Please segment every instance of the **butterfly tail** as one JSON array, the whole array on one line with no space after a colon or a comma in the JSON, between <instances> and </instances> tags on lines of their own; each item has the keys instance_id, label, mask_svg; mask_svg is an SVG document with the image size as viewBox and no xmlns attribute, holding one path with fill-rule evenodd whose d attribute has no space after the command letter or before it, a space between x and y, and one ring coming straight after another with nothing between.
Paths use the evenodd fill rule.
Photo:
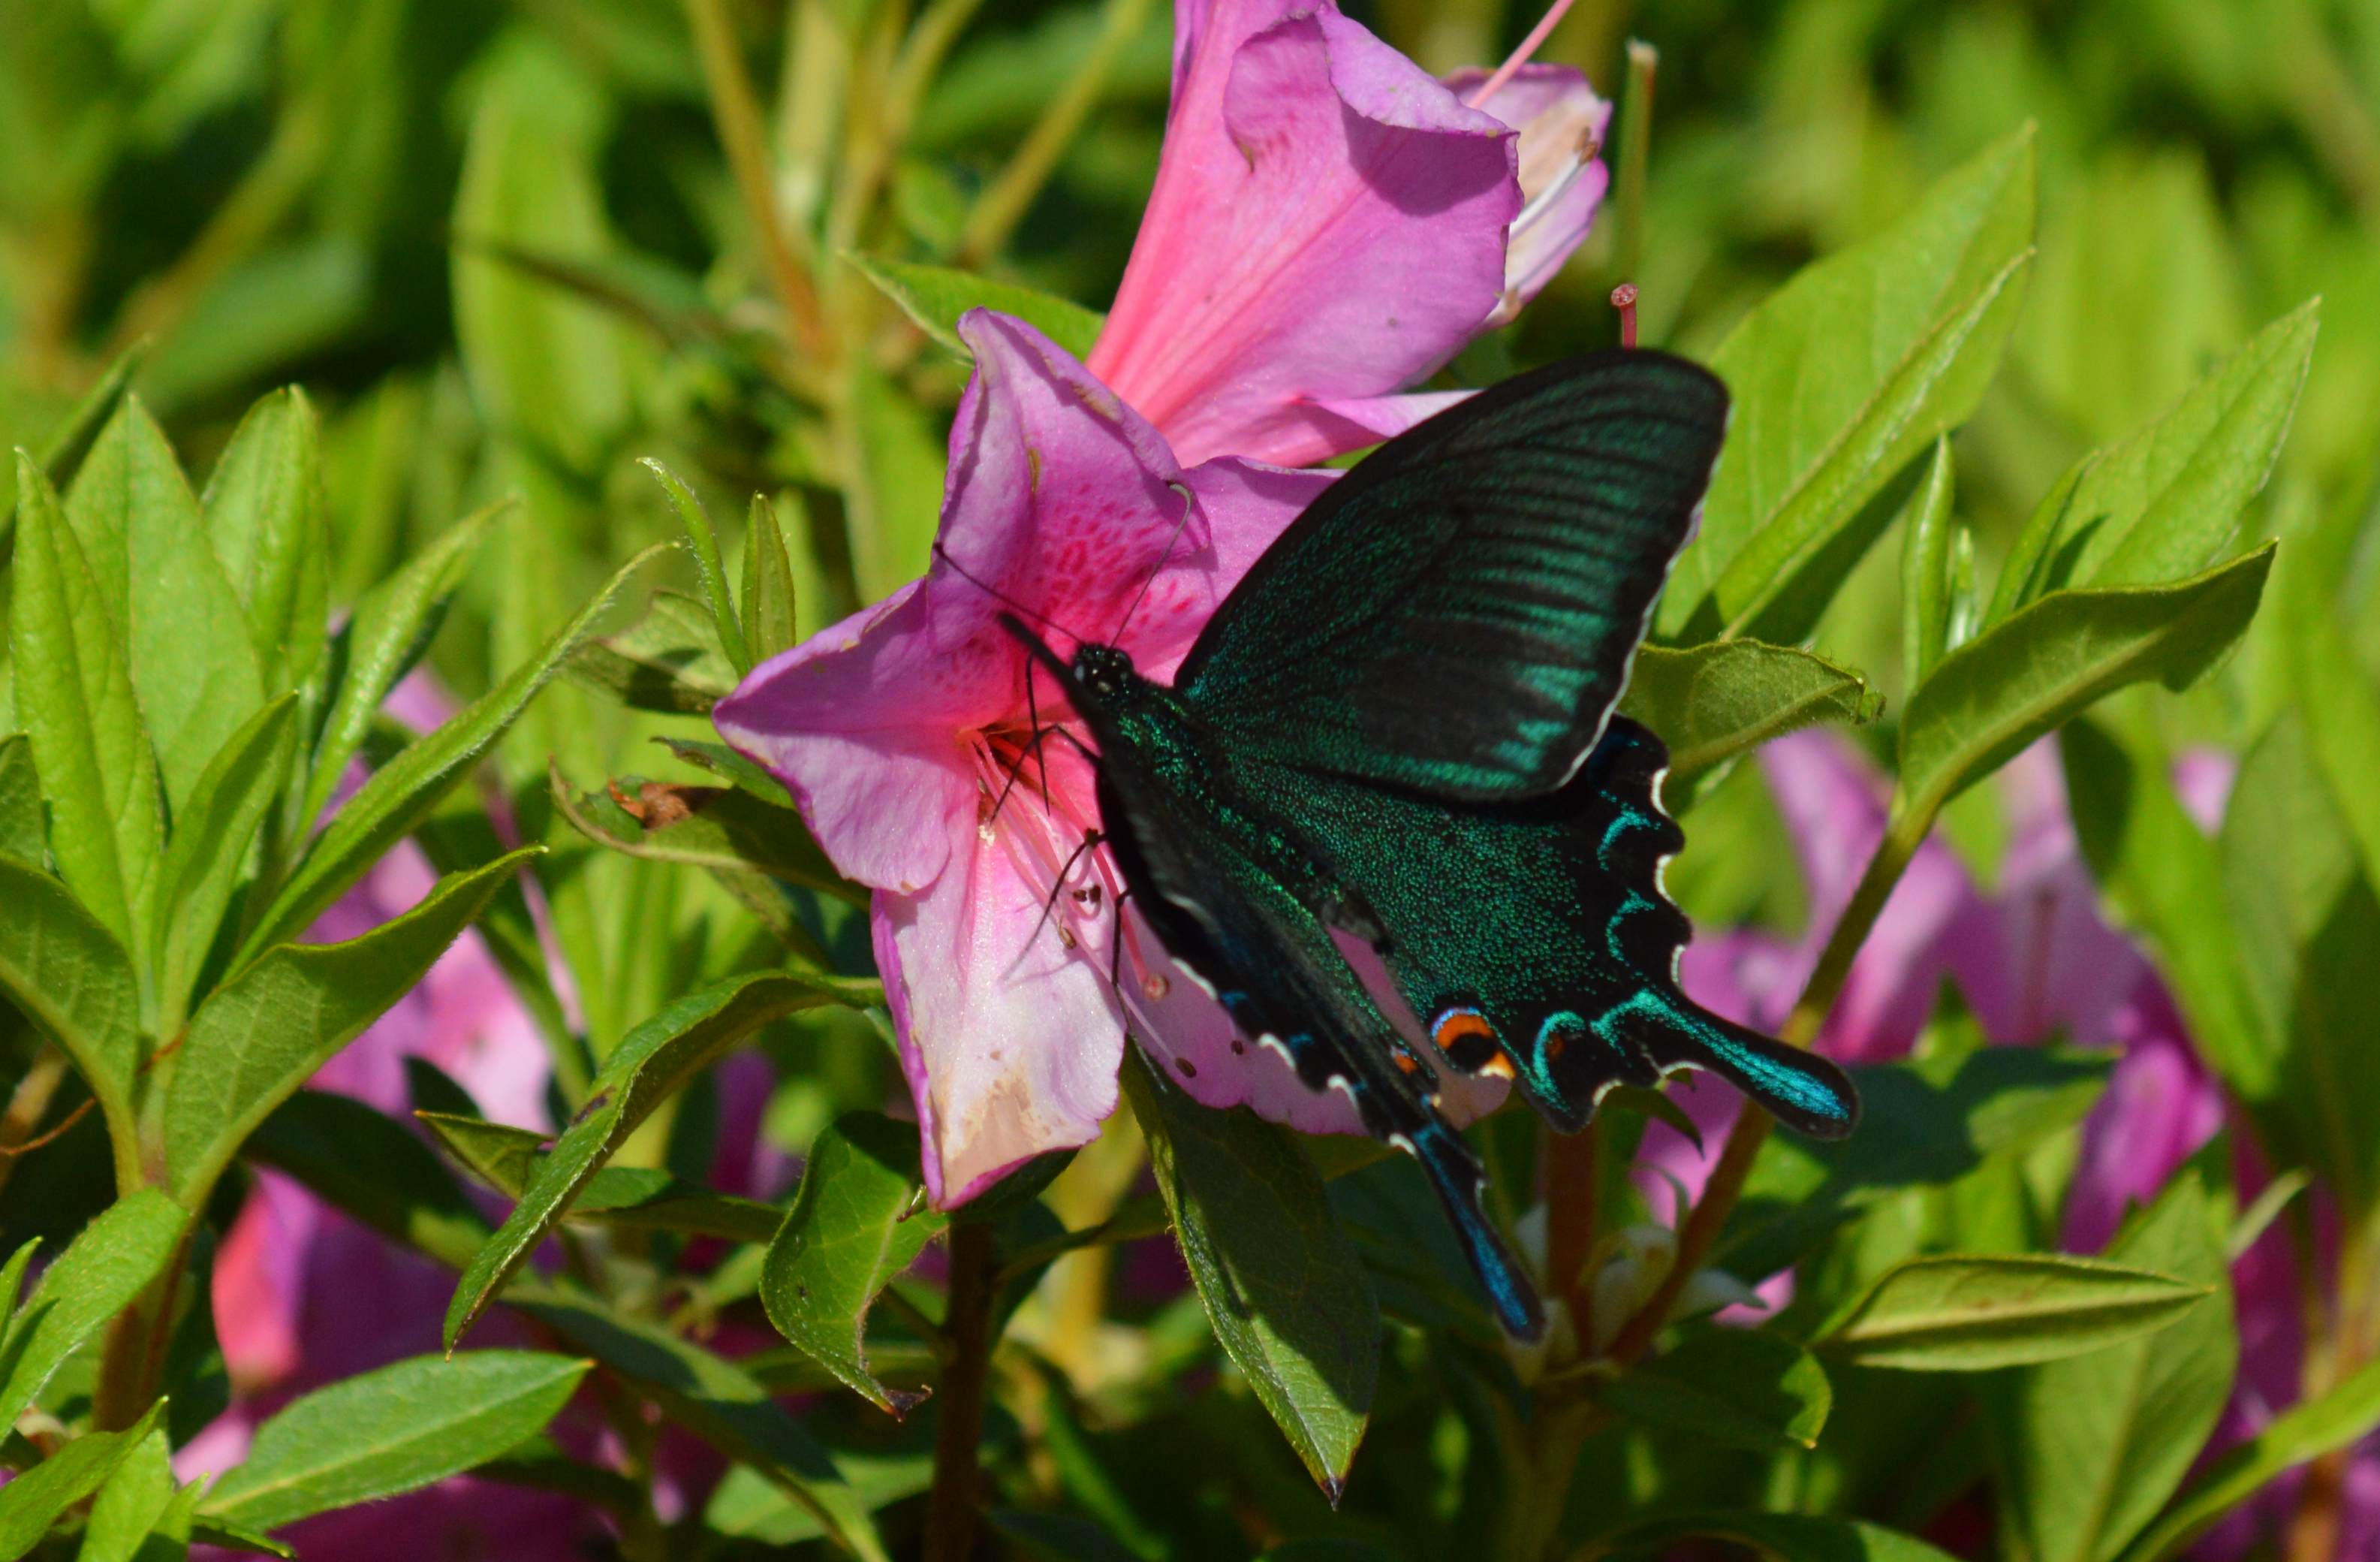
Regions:
<instances>
[{"instance_id":1,"label":"butterfly tail","mask_svg":"<svg viewBox=\"0 0 2380 1562\"><path fill-rule=\"evenodd\" d=\"M1720 1075L1790 1128L1809 1137L1831 1140L1847 1136L1856 1125L1861 1108L1856 1090L1842 1070L1828 1059L1785 1043L1710 1013L1686 1001L1647 993L1645 996L1654 1012L1637 1017L1653 1022L1640 1027L1636 1037L1664 1071L1683 1067L1700 1068Z\"/></svg>"},{"instance_id":2,"label":"butterfly tail","mask_svg":"<svg viewBox=\"0 0 2380 1562\"><path fill-rule=\"evenodd\" d=\"M1515 1337L1533 1342L1544 1336L1546 1319L1535 1284L1518 1263L1481 1206L1484 1178L1477 1160L1457 1133L1444 1122L1433 1120L1413 1134L1408 1148L1421 1163L1444 1206L1468 1262L1485 1287L1504 1329Z\"/></svg>"}]
</instances>

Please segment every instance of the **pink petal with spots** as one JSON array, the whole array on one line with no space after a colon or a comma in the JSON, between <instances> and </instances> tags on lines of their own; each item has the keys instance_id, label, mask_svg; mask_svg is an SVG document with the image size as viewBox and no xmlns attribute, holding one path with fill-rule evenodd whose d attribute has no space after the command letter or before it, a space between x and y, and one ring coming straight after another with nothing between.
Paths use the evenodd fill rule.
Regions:
<instances>
[{"instance_id":1,"label":"pink petal with spots","mask_svg":"<svg viewBox=\"0 0 2380 1562\"><path fill-rule=\"evenodd\" d=\"M1114 307L1090 361L1094 371L1161 429L1185 463L1228 453L1302 466L1368 440L1315 401L1388 396L1427 375L1482 327L1504 292L1506 230L1522 209L1515 134L1494 116L1465 108L1446 87L1326 4L1302 7L1282 0L1218 0L1178 16L1176 90L1156 184Z\"/></svg>"},{"instance_id":2,"label":"pink petal with spots","mask_svg":"<svg viewBox=\"0 0 2380 1562\"><path fill-rule=\"evenodd\" d=\"M1584 240L1609 186L1609 169L1598 157L1611 116L1611 104L1596 94L1579 70L1557 65L1524 65L1476 107L1518 131L1517 175L1524 204L1510 231L1505 274L1507 312L1537 294ZM1490 73L1472 68L1450 75L1446 85L1467 104Z\"/></svg>"}]
</instances>

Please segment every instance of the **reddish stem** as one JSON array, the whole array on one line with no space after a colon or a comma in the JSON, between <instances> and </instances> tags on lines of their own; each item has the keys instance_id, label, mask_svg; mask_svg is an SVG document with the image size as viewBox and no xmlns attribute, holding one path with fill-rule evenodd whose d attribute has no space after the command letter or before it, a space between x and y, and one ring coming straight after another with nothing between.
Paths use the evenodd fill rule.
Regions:
<instances>
[{"instance_id":1,"label":"reddish stem","mask_svg":"<svg viewBox=\"0 0 2380 1562\"><path fill-rule=\"evenodd\" d=\"M1623 282L1611 292L1610 301L1620 314L1621 329L1621 345L1625 348L1634 348L1637 345L1636 304L1638 294L1636 285Z\"/></svg>"}]
</instances>

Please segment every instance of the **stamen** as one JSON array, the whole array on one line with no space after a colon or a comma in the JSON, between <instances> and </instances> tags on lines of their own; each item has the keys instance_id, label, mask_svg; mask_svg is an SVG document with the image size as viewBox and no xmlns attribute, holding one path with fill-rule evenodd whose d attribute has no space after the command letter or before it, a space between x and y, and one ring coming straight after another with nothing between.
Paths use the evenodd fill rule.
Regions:
<instances>
[{"instance_id":1,"label":"stamen","mask_svg":"<svg viewBox=\"0 0 2380 1562\"><path fill-rule=\"evenodd\" d=\"M1621 344L1623 348L1634 348L1637 345L1637 329L1636 308L1638 290L1633 283L1624 283L1614 288L1609 299L1620 314Z\"/></svg>"},{"instance_id":2,"label":"stamen","mask_svg":"<svg viewBox=\"0 0 2380 1562\"><path fill-rule=\"evenodd\" d=\"M1506 84L1542 45L1571 7L1573 0L1555 0L1547 13L1501 66L1464 101L1464 106L1476 109Z\"/></svg>"}]
</instances>

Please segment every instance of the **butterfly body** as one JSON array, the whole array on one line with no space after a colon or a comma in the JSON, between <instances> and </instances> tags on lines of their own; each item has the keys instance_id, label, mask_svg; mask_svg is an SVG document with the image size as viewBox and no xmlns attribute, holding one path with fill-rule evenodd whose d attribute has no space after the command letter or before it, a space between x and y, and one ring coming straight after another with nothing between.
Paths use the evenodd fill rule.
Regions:
<instances>
[{"instance_id":1,"label":"butterfly body","mask_svg":"<svg viewBox=\"0 0 2380 1562\"><path fill-rule=\"evenodd\" d=\"M1656 352L1584 358L1508 382L1395 438L1334 484L1274 544L1220 606L1169 686L1142 676L1117 648L1086 641L1062 659L1015 618L1002 621L1062 682L1097 748L1100 824L1138 909L1174 958L1212 988L1243 1032L1284 1053L1309 1089L1345 1091L1368 1131L1420 1158L1507 1329L1534 1338L1545 1322L1535 1287L1481 1211L1481 1166L1438 1109L1442 1070L1504 1076L1558 1129L1582 1127L1604 1091L1688 1067L1716 1070L1801 1131L1838 1136L1856 1119L1852 1089L1831 1065L1701 1010L1676 984L1688 921L1660 890L1660 869L1683 838L1657 800L1665 751L1653 733L1611 713L1670 562L1687 538L1725 426L1726 394L1704 370ZM1333 942L1333 929L1370 942L1430 1035L1427 1048L1401 1036Z\"/></svg>"}]
</instances>

